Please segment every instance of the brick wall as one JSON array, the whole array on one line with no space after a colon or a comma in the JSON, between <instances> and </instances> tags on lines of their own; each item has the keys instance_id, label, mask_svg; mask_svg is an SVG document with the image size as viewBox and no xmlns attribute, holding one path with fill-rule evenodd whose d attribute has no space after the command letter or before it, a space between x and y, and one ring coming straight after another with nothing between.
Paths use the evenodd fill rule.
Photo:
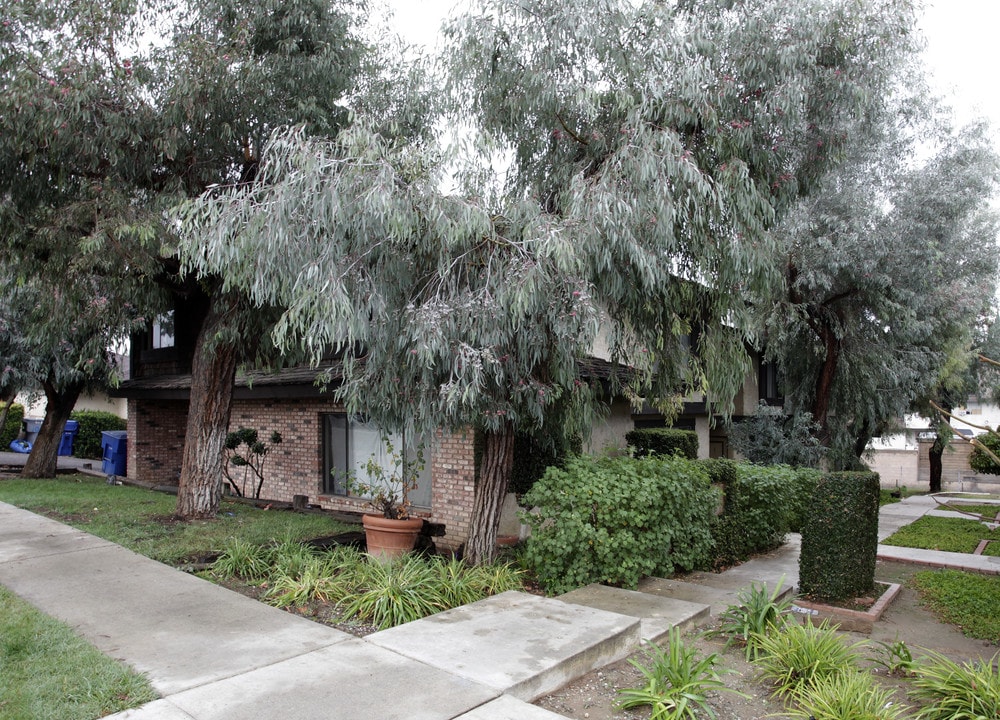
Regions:
<instances>
[{"instance_id":1,"label":"brick wall","mask_svg":"<svg viewBox=\"0 0 1000 720\"><path fill-rule=\"evenodd\" d=\"M307 496L309 502L329 509L365 512L370 510L365 501L322 493L323 452L322 435L322 417L324 413L342 412L341 406L326 398L234 400L230 428L249 427L256 429L265 442L276 429L282 436L282 443L271 450L265 465L266 481L261 492L261 498L290 502L295 494ZM179 477L187 416L187 401L130 400L128 422L128 475L132 479L161 484L176 484ZM417 510L415 514L445 525L447 536L435 540L440 549L456 549L467 540L474 488L474 457L472 431L452 434L437 433L428 454L432 473L432 508L428 511ZM249 480L247 493L252 493Z\"/></svg>"},{"instance_id":2,"label":"brick wall","mask_svg":"<svg viewBox=\"0 0 1000 720\"><path fill-rule=\"evenodd\" d=\"M180 473L187 418L188 402L163 400L155 401L129 399L127 425L127 472L129 478L159 484L177 484Z\"/></svg>"}]
</instances>

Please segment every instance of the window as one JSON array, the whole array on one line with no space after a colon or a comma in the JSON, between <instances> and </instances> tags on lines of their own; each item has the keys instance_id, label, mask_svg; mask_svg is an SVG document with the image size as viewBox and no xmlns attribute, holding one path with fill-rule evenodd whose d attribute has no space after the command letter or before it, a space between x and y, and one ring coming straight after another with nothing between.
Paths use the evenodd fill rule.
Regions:
<instances>
[{"instance_id":1,"label":"window","mask_svg":"<svg viewBox=\"0 0 1000 720\"><path fill-rule=\"evenodd\" d=\"M151 348L156 349L174 347L174 312L171 311L166 314L158 317L152 322L151 339Z\"/></svg>"},{"instance_id":2,"label":"window","mask_svg":"<svg viewBox=\"0 0 1000 720\"><path fill-rule=\"evenodd\" d=\"M325 494L347 496L346 476L352 472L359 477L364 478L364 466L373 454L388 471L392 471L391 462L386 458L385 445L382 440L386 434L395 448L404 447L404 455L409 460L415 457L419 443L396 433L385 433L375 425L343 414L323 414L322 419L322 430L323 468L322 487ZM417 507L430 507L431 493L431 478L429 448L424 447L424 466L419 477L417 487L409 493L410 502Z\"/></svg>"},{"instance_id":3,"label":"window","mask_svg":"<svg viewBox=\"0 0 1000 720\"><path fill-rule=\"evenodd\" d=\"M783 394L778 366L774 363L760 362L758 383L759 395L759 401L764 402L769 405L783 405Z\"/></svg>"}]
</instances>

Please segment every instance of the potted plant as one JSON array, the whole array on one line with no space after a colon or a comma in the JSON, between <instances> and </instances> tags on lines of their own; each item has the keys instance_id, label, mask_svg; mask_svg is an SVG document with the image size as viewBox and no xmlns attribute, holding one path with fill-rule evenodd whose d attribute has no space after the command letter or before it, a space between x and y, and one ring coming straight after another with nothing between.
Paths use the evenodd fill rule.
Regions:
<instances>
[{"instance_id":1,"label":"potted plant","mask_svg":"<svg viewBox=\"0 0 1000 720\"><path fill-rule=\"evenodd\" d=\"M422 449L418 449L415 459L407 459L402 452L397 450L388 438L383 438L385 449L384 459L389 462L383 462L374 454L364 463L364 470L367 480L361 481L352 476L348 477L347 486L348 492L367 498L368 504L379 512L366 514L362 517L369 554L382 558L393 558L411 551L423 526L423 518L410 518L409 513L411 506L408 493L415 488L424 465Z\"/></svg>"}]
</instances>

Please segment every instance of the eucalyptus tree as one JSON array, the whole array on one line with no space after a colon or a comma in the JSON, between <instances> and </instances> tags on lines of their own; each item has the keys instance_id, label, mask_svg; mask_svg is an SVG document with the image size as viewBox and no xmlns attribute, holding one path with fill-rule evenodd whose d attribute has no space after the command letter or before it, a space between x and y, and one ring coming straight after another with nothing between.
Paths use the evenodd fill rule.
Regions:
<instances>
[{"instance_id":1,"label":"eucalyptus tree","mask_svg":"<svg viewBox=\"0 0 1000 720\"><path fill-rule=\"evenodd\" d=\"M45 396L46 406L44 418L21 475L30 478L55 477L57 456L65 424L80 394L87 389L103 389L119 380L120 371L111 348L122 341L138 319L136 307L129 302L111 303L92 278L75 278L73 283L60 289L36 278L20 279L5 273L0 300L0 383L15 385L22 389L39 389ZM78 284L89 284L85 291Z\"/></svg>"},{"instance_id":2,"label":"eucalyptus tree","mask_svg":"<svg viewBox=\"0 0 1000 720\"><path fill-rule=\"evenodd\" d=\"M0 138L0 196L4 258L17 263L20 273L54 277L71 266L76 277L98 277L103 288L116 279L117 286L104 295L114 303L141 293L156 298L158 289L195 299L205 310L198 329L178 509L181 517L205 517L215 514L221 486L222 455L236 367L242 361L275 359L268 344L255 342L268 333L268 312L248 305L241 294L221 291L217 278L182 274L163 210L216 184L251 184L255 179L261 144L275 126L295 123L318 135L333 135L349 121L344 96L359 95L358 77L371 73L361 90L378 89L380 65L357 35L364 9L360 3L319 0L270 0L248 4L231 0L196 0L187 3L92 0L76 3L48 3L1 0L0 111L6 122ZM167 307L161 295L149 311Z\"/></svg>"},{"instance_id":3,"label":"eucalyptus tree","mask_svg":"<svg viewBox=\"0 0 1000 720\"><path fill-rule=\"evenodd\" d=\"M623 390L667 405L692 392L707 392L725 413L749 365L745 344L750 300L773 281L778 246L768 230L837 158L853 128L883 96L892 65L909 50L914 8L907 2L722 2L644 3L604 1L572 4L532 0L488 3L448 25L449 49L442 60L444 91L451 102L447 122L461 129L467 152L445 170L435 151L387 142L360 124L331 143L308 143L294 132L276 136L261 165L264 181L247 190L220 190L187 207L182 216L182 253L194 271L222 274L228 287L251 293L256 302L285 308L273 336L282 347L305 346L316 358L330 346L343 350L341 398L385 424L436 428L483 427L485 446L466 554L473 562L490 558L517 430L558 422L573 431L589 420L595 398L581 365L600 330L614 361L630 369L612 380ZM489 171L498 156L511 159L505 175ZM439 190L446 175L454 195Z\"/></svg>"},{"instance_id":4,"label":"eucalyptus tree","mask_svg":"<svg viewBox=\"0 0 1000 720\"><path fill-rule=\"evenodd\" d=\"M941 147L935 155L919 165L905 144L865 146L824 183L822 191L796 209L777 233L785 243L786 280L782 296L775 301L768 331L769 346L782 365L787 401L795 408L812 412L834 463L845 468L857 463L872 437L888 429L916 402L937 388L944 388L968 366L974 332L986 319L996 287L997 259L997 218L990 206L1000 167L984 126L973 126L951 136L939 136Z\"/></svg>"}]
</instances>

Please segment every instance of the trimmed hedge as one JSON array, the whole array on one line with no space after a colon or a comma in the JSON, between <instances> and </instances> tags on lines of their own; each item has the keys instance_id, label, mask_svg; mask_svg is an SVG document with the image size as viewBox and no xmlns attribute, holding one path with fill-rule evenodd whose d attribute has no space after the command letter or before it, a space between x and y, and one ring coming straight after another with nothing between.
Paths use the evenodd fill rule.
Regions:
<instances>
[{"instance_id":1,"label":"trimmed hedge","mask_svg":"<svg viewBox=\"0 0 1000 720\"><path fill-rule=\"evenodd\" d=\"M702 463L712 462L716 476L725 484L724 512L714 520L712 531L714 542L712 565L717 568L727 567L743 561L755 554L771 550L781 545L787 532L799 530L814 487L821 474L819 471L782 465L768 466L713 459Z\"/></svg>"},{"instance_id":2,"label":"trimmed hedge","mask_svg":"<svg viewBox=\"0 0 1000 720\"><path fill-rule=\"evenodd\" d=\"M98 411L75 411L70 414L70 419L79 422L78 432L73 444L73 453L75 457L91 459L103 459L102 437L101 432L106 431L122 431L127 429L127 421L110 412Z\"/></svg>"},{"instance_id":3,"label":"trimmed hedge","mask_svg":"<svg viewBox=\"0 0 1000 720\"><path fill-rule=\"evenodd\" d=\"M13 403L10 408L7 418L2 428L0 428L0 450L7 451L12 441L17 438L21 431L24 412L24 408L21 404ZM1 414L6 403L0 403L0 414Z\"/></svg>"},{"instance_id":4,"label":"trimmed hedge","mask_svg":"<svg viewBox=\"0 0 1000 720\"><path fill-rule=\"evenodd\" d=\"M582 456L568 459L565 469L549 468L524 499L525 505L535 508L523 518L532 530L523 558L548 593L558 594L596 582L635 589L641 578L652 574L668 575L677 570L690 570L704 563L711 549L711 522L718 498L704 469L697 462L681 458L617 458Z\"/></svg>"},{"instance_id":5,"label":"trimmed hedge","mask_svg":"<svg viewBox=\"0 0 1000 720\"><path fill-rule=\"evenodd\" d=\"M626 434L626 441L629 446L635 448L636 457L644 457L649 455L670 456L677 455L692 460L698 459L698 440L697 433L693 431L670 428L635 429Z\"/></svg>"},{"instance_id":6,"label":"trimmed hedge","mask_svg":"<svg viewBox=\"0 0 1000 720\"><path fill-rule=\"evenodd\" d=\"M821 475L811 498L802 533L802 545L799 563L799 587L803 594L823 600L841 600L867 595L873 592L876 562L879 502L879 475L872 472L840 472Z\"/></svg>"}]
</instances>

